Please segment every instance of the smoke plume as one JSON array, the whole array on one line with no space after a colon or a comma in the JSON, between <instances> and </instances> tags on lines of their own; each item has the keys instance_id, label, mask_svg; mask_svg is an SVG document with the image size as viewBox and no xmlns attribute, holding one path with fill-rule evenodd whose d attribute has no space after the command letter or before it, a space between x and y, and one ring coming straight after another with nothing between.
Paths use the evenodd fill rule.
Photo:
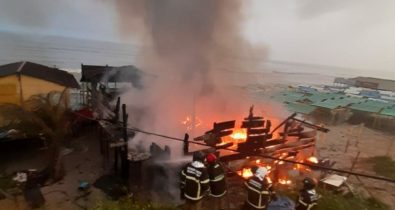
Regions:
<instances>
[{"instance_id":1,"label":"smoke plume","mask_svg":"<svg viewBox=\"0 0 395 210\"><path fill-rule=\"evenodd\" d=\"M196 115L189 123L194 123L198 128L194 131L189 131L195 136L211 126L214 121L237 119L241 117L241 113L246 113L250 104L242 89L237 89L235 84L243 83L239 73L237 77L231 72L247 70L254 70L256 59L246 59L246 57L263 56L262 50L249 45L242 36L243 10L243 1L236 0L116 0L119 13L120 29L124 37L137 39L142 46L136 65L144 71L156 76L146 79L143 91L132 90L123 97L134 111L131 115L131 124L142 129L151 130L169 135L183 137L185 126L181 122L188 116ZM141 141L152 142L154 138L138 134L132 141L136 142ZM163 138L154 142L164 142ZM163 144L172 144L170 141Z\"/></svg>"}]
</instances>

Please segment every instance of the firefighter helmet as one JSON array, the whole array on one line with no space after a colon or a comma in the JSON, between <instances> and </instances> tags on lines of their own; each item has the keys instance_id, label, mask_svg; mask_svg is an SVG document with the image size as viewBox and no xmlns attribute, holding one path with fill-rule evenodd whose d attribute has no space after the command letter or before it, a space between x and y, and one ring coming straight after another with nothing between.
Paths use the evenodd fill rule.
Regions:
<instances>
[{"instance_id":1,"label":"firefighter helmet","mask_svg":"<svg viewBox=\"0 0 395 210\"><path fill-rule=\"evenodd\" d=\"M316 184L315 180L311 178L307 177L303 180L304 187L305 189L310 190L315 188Z\"/></svg>"},{"instance_id":2,"label":"firefighter helmet","mask_svg":"<svg viewBox=\"0 0 395 210\"><path fill-rule=\"evenodd\" d=\"M255 175L261 178L264 178L268 173L268 172L267 168L263 167L260 167L256 170Z\"/></svg>"},{"instance_id":3,"label":"firefighter helmet","mask_svg":"<svg viewBox=\"0 0 395 210\"><path fill-rule=\"evenodd\" d=\"M208 163L214 163L217 159L216 155L213 153L209 153L206 158Z\"/></svg>"},{"instance_id":4,"label":"firefighter helmet","mask_svg":"<svg viewBox=\"0 0 395 210\"><path fill-rule=\"evenodd\" d=\"M193 153L193 161L197 161L204 162L205 160L205 154L201 151L197 151Z\"/></svg>"}]
</instances>

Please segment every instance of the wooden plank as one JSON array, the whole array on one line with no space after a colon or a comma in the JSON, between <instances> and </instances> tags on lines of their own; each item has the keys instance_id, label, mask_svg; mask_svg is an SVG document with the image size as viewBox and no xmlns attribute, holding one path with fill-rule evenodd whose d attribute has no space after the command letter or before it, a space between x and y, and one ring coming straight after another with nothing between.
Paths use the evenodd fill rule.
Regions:
<instances>
[{"instance_id":1,"label":"wooden plank","mask_svg":"<svg viewBox=\"0 0 395 210\"><path fill-rule=\"evenodd\" d=\"M262 129L260 128L258 129L251 129L249 130L249 134L261 134L266 133L270 130L266 129Z\"/></svg>"},{"instance_id":2,"label":"wooden plank","mask_svg":"<svg viewBox=\"0 0 395 210\"><path fill-rule=\"evenodd\" d=\"M269 140L271 141L266 141L263 143L263 147L267 147L277 145L283 144L287 141L285 140Z\"/></svg>"},{"instance_id":3,"label":"wooden plank","mask_svg":"<svg viewBox=\"0 0 395 210\"><path fill-rule=\"evenodd\" d=\"M216 134L218 135L215 136L219 137L223 137L231 135L233 132L234 131L231 130L227 131L222 131Z\"/></svg>"},{"instance_id":4,"label":"wooden plank","mask_svg":"<svg viewBox=\"0 0 395 210\"><path fill-rule=\"evenodd\" d=\"M253 128L262 127L264 126L264 122L266 121L261 120L263 121L243 121L242 126L240 127L245 128Z\"/></svg>"},{"instance_id":5,"label":"wooden plank","mask_svg":"<svg viewBox=\"0 0 395 210\"><path fill-rule=\"evenodd\" d=\"M247 121L250 120L263 120L263 117L255 116L251 117L247 117L243 119Z\"/></svg>"},{"instance_id":6,"label":"wooden plank","mask_svg":"<svg viewBox=\"0 0 395 210\"><path fill-rule=\"evenodd\" d=\"M217 149L222 149L230 147L234 145L232 142L228 142L230 143L220 144L215 146L215 149L219 150Z\"/></svg>"},{"instance_id":7,"label":"wooden plank","mask_svg":"<svg viewBox=\"0 0 395 210\"><path fill-rule=\"evenodd\" d=\"M252 136L248 136L247 138L247 142L262 142L267 140L267 136L265 135L256 135Z\"/></svg>"},{"instance_id":8,"label":"wooden plank","mask_svg":"<svg viewBox=\"0 0 395 210\"><path fill-rule=\"evenodd\" d=\"M127 145L127 142L122 141L118 141L120 142L110 143L109 147L110 145L110 148L115 148L125 146Z\"/></svg>"},{"instance_id":9,"label":"wooden plank","mask_svg":"<svg viewBox=\"0 0 395 210\"><path fill-rule=\"evenodd\" d=\"M228 121L216 123L216 121L213 126L213 130L217 132L219 131L233 129L235 126L235 120L231 121Z\"/></svg>"}]
</instances>

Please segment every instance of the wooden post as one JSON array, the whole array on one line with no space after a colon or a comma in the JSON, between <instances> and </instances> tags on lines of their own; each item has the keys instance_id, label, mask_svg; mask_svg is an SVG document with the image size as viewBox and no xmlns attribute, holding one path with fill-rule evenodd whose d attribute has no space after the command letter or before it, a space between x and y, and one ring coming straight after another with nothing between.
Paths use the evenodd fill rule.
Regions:
<instances>
[{"instance_id":1,"label":"wooden post","mask_svg":"<svg viewBox=\"0 0 395 210\"><path fill-rule=\"evenodd\" d=\"M352 165L350 169L351 173L352 172L359 158L360 152L359 150L358 152L352 163ZM348 177L351 175L346 176Z\"/></svg>"},{"instance_id":2,"label":"wooden post","mask_svg":"<svg viewBox=\"0 0 395 210\"><path fill-rule=\"evenodd\" d=\"M122 110L123 126L122 133L123 139L126 144L121 148L121 176L124 180L128 180L129 176L129 163L127 158L128 154L128 143L127 145L128 139L128 134L127 129L128 131L127 125L128 119L128 115L126 112L126 106L124 103L122 106Z\"/></svg>"},{"instance_id":3,"label":"wooden post","mask_svg":"<svg viewBox=\"0 0 395 210\"><path fill-rule=\"evenodd\" d=\"M114 120L117 124L119 122L119 118L120 106L120 97L117 98L116 106L114 111L115 115Z\"/></svg>"},{"instance_id":4,"label":"wooden post","mask_svg":"<svg viewBox=\"0 0 395 210\"><path fill-rule=\"evenodd\" d=\"M362 136L364 127L364 123L362 123L359 125L359 129L356 137L357 138L356 141L355 147L356 146L360 145L359 144L360 139Z\"/></svg>"},{"instance_id":5,"label":"wooden post","mask_svg":"<svg viewBox=\"0 0 395 210\"><path fill-rule=\"evenodd\" d=\"M391 141L386 153L386 156L391 157L390 154L391 151L394 143L395 139L391 139Z\"/></svg>"},{"instance_id":6,"label":"wooden post","mask_svg":"<svg viewBox=\"0 0 395 210\"><path fill-rule=\"evenodd\" d=\"M285 140L288 134L288 130L290 122L288 121L287 121L284 126L284 130L282 140Z\"/></svg>"},{"instance_id":7,"label":"wooden post","mask_svg":"<svg viewBox=\"0 0 395 210\"><path fill-rule=\"evenodd\" d=\"M350 137L347 138L347 143L346 144L344 153L345 153L349 150L348 149L350 142Z\"/></svg>"},{"instance_id":8,"label":"wooden post","mask_svg":"<svg viewBox=\"0 0 395 210\"><path fill-rule=\"evenodd\" d=\"M184 144L183 147L183 151L184 155L188 154L189 150L189 134L187 133L185 133L184 140L183 139Z\"/></svg>"}]
</instances>

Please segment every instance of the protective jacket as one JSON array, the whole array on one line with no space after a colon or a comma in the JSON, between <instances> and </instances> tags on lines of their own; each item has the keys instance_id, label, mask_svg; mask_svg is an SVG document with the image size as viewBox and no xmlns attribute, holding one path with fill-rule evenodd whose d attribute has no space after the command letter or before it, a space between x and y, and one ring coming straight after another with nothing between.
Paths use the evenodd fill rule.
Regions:
<instances>
[{"instance_id":1,"label":"protective jacket","mask_svg":"<svg viewBox=\"0 0 395 210\"><path fill-rule=\"evenodd\" d=\"M319 198L319 196L316 192L315 189L307 190L308 189L303 189L302 191L301 189L298 199L298 201L296 210L312 210L316 209L317 202Z\"/></svg>"},{"instance_id":2,"label":"protective jacket","mask_svg":"<svg viewBox=\"0 0 395 210\"><path fill-rule=\"evenodd\" d=\"M181 189L183 192L185 198L196 201L202 199L204 195L208 194L210 188L209 185L209 178L208 174L207 169L204 165L204 164L198 161L193 161L195 162L190 163L185 166L181 172Z\"/></svg>"},{"instance_id":3,"label":"protective jacket","mask_svg":"<svg viewBox=\"0 0 395 210\"><path fill-rule=\"evenodd\" d=\"M267 207L274 193L271 181L266 178L262 179L256 176L251 176L245 183L246 188L247 186L247 194L248 192L247 200L247 204L256 209L267 209Z\"/></svg>"},{"instance_id":4,"label":"protective jacket","mask_svg":"<svg viewBox=\"0 0 395 210\"><path fill-rule=\"evenodd\" d=\"M210 182L210 187L211 195L214 197L221 197L226 194L227 189L226 191L225 173L222 166L217 162L213 162L215 163L209 165L208 167L208 171Z\"/></svg>"}]
</instances>

